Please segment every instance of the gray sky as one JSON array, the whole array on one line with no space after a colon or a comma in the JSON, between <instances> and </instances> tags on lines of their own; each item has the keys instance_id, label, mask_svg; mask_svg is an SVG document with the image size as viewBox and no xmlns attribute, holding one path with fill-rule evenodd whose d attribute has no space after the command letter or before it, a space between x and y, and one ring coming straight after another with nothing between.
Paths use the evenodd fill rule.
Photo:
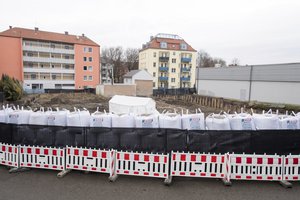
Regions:
<instances>
[{"instance_id":1,"label":"gray sky","mask_svg":"<svg viewBox=\"0 0 300 200\"><path fill-rule=\"evenodd\" d=\"M134 47L139 48L148 41L150 36L159 33L168 33L177 34L182 37L197 50L202 49L208 52L211 56L224 58L229 64L234 57L239 59L242 64L261 64L295 62L300 62L300 0L179 0L74 0L53 0L49 1L37 0L29 0L23 1L19 0L0 0L0 31L6 30L9 25L27 28L39 27L41 30L59 32L69 31L69 33L78 35L84 33L103 47L113 46Z\"/></svg>"}]
</instances>

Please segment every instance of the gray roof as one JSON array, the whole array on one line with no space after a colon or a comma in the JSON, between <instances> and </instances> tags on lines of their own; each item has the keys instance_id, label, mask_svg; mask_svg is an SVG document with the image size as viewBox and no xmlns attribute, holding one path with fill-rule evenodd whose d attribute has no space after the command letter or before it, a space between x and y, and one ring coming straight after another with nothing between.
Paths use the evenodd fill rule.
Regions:
<instances>
[{"instance_id":1,"label":"gray roof","mask_svg":"<svg viewBox=\"0 0 300 200\"><path fill-rule=\"evenodd\" d=\"M124 78L130 78L134 76L136 74L142 70L133 70L131 71L130 71L124 75Z\"/></svg>"}]
</instances>

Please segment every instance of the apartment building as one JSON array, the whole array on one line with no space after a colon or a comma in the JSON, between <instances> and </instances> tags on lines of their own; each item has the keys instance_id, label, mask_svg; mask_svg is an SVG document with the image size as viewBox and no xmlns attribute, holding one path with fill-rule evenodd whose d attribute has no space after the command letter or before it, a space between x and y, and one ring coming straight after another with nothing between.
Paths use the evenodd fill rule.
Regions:
<instances>
[{"instance_id":1,"label":"apartment building","mask_svg":"<svg viewBox=\"0 0 300 200\"><path fill-rule=\"evenodd\" d=\"M150 36L150 41L143 45L139 53L139 69L143 69L148 71L153 77L153 89L174 88L193 88L195 83L196 55L196 50L194 49L183 39L177 35L169 34L162 34L160 33L154 37Z\"/></svg>"},{"instance_id":2,"label":"apartment building","mask_svg":"<svg viewBox=\"0 0 300 200\"><path fill-rule=\"evenodd\" d=\"M23 82L24 89L71 89L94 88L100 83L100 46L83 34L81 36L71 35L67 32L63 33L56 33L38 30L38 28L32 29L19 28L10 26L9 29L0 33L0 75L7 74Z\"/></svg>"}]
</instances>

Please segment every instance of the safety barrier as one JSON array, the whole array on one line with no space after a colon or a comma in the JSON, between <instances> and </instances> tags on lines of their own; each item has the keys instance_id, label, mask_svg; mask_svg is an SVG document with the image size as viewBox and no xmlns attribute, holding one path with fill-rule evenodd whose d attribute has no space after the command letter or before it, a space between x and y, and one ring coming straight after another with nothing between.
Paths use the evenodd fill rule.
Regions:
<instances>
[{"instance_id":1,"label":"safety barrier","mask_svg":"<svg viewBox=\"0 0 300 200\"><path fill-rule=\"evenodd\" d=\"M18 146L14 145L0 143L0 164L12 167L18 167L19 165L19 151Z\"/></svg>"},{"instance_id":2,"label":"safety barrier","mask_svg":"<svg viewBox=\"0 0 300 200\"><path fill-rule=\"evenodd\" d=\"M66 169L70 169L88 171L98 172L105 173L112 173L113 168L111 165L112 161L114 157L114 151L107 150L91 149L83 148L71 147L67 147L66 165Z\"/></svg>"},{"instance_id":3,"label":"safety barrier","mask_svg":"<svg viewBox=\"0 0 300 200\"><path fill-rule=\"evenodd\" d=\"M299 181L300 179L300 155L287 155L289 156L285 156L284 161L284 180L287 181Z\"/></svg>"},{"instance_id":4,"label":"safety barrier","mask_svg":"<svg viewBox=\"0 0 300 200\"><path fill-rule=\"evenodd\" d=\"M171 159L171 175L174 176L181 176L196 177L219 178L225 178L226 172L226 155L216 154L206 154L194 153L176 152L172 152Z\"/></svg>"},{"instance_id":5,"label":"safety barrier","mask_svg":"<svg viewBox=\"0 0 300 200\"><path fill-rule=\"evenodd\" d=\"M155 154L147 153L127 152L117 152L116 161L116 174L131 175L162 178L168 178L169 168L169 154Z\"/></svg>"},{"instance_id":6,"label":"safety barrier","mask_svg":"<svg viewBox=\"0 0 300 200\"><path fill-rule=\"evenodd\" d=\"M59 148L53 148L34 146L20 146L20 167L37 168L47 169L58 170L64 170L65 168L65 149Z\"/></svg>"},{"instance_id":7,"label":"safety barrier","mask_svg":"<svg viewBox=\"0 0 300 200\"><path fill-rule=\"evenodd\" d=\"M260 155L240 154L230 154L230 166L231 164L230 177L231 179L240 180L254 180L275 181L281 181L283 173L283 156L275 155Z\"/></svg>"}]
</instances>

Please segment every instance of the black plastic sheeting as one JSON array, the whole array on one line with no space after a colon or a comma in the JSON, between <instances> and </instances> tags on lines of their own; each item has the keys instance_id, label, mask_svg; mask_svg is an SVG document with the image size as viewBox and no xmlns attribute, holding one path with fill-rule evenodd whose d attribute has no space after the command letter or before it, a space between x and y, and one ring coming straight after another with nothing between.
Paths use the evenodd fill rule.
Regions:
<instances>
[{"instance_id":1,"label":"black plastic sheeting","mask_svg":"<svg viewBox=\"0 0 300 200\"><path fill-rule=\"evenodd\" d=\"M160 153L165 153L173 151L183 151L211 153L223 153L232 152L236 153L277 154L281 155L294 154L300 154L300 130L271 130L249 131L193 131L170 129L150 129L128 128L99 128L77 127L66 127L46 126L24 125L0 124L0 142L3 143L55 147L75 146L80 147L107 149L112 149L132 151Z\"/></svg>"}]
</instances>

